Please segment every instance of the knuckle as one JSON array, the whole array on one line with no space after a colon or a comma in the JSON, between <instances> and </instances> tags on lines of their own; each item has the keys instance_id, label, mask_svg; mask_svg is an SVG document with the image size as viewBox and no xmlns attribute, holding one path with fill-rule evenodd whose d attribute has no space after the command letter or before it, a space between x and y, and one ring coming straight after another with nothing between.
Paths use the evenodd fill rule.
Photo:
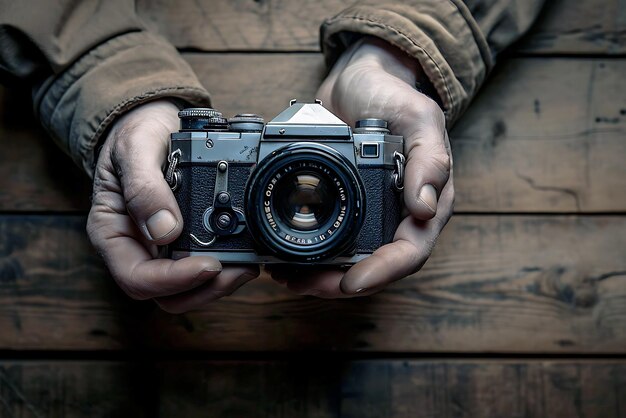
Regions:
<instances>
[{"instance_id":1,"label":"knuckle","mask_svg":"<svg viewBox=\"0 0 626 418\"><path fill-rule=\"evenodd\" d=\"M439 105L431 98L427 96L422 93L419 93L417 103L417 109L421 117L425 117L429 118L438 126L445 126L445 115Z\"/></svg>"},{"instance_id":2,"label":"knuckle","mask_svg":"<svg viewBox=\"0 0 626 418\"><path fill-rule=\"evenodd\" d=\"M136 268L134 268L127 277L122 277L119 273L113 276L114 278L122 290L130 297L135 300L145 300L151 298L147 293L146 286L141 284L139 279L136 276Z\"/></svg>"},{"instance_id":3,"label":"knuckle","mask_svg":"<svg viewBox=\"0 0 626 418\"><path fill-rule=\"evenodd\" d=\"M426 261L430 253L432 244L427 239L418 246L406 239L401 239L395 243L401 246L400 248L403 256L403 260L409 270L407 273L410 274L417 272ZM393 263L392 258L390 258L384 262L389 270L393 270L395 266L390 263ZM421 246L425 246L425 249Z\"/></svg>"},{"instance_id":4,"label":"knuckle","mask_svg":"<svg viewBox=\"0 0 626 418\"><path fill-rule=\"evenodd\" d=\"M435 150L430 155L430 159L435 167L443 173L448 177L450 173L451 169L452 162L451 158L444 146L437 146Z\"/></svg>"},{"instance_id":5,"label":"knuckle","mask_svg":"<svg viewBox=\"0 0 626 418\"><path fill-rule=\"evenodd\" d=\"M127 283L120 280L116 280L120 288L132 299L141 301L142 300L146 300L150 298L144 294L146 293L141 289L134 283Z\"/></svg>"},{"instance_id":6,"label":"knuckle","mask_svg":"<svg viewBox=\"0 0 626 418\"><path fill-rule=\"evenodd\" d=\"M124 190L124 198L126 206L131 210L135 209L142 208L154 202L158 201L158 188L160 185L159 181L153 178L142 176L142 180L135 178L129 180L125 183Z\"/></svg>"},{"instance_id":7,"label":"knuckle","mask_svg":"<svg viewBox=\"0 0 626 418\"><path fill-rule=\"evenodd\" d=\"M116 149L121 148L121 152L126 147L132 146L132 140L141 124L133 118L127 116L120 119L117 124L115 124L111 132L110 136L113 140Z\"/></svg>"},{"instance_id":8,"label":"knuckle","mask_svg":"<svg viewBox=\"0 0 626 418\"><path fill-rule=\"evenodd\" d=\"M104 248L104 243L105 237L103 234L103 227L102 222L98 221L97 216L90 212L88 216L86 225L85 229L90 242L97 252L98 252L101 256Z\"/></svg>"},{"instance_id":9,"label":"knuckle","mask_svg":"<svg viewBox=\"0 0 626 418\"><path fill-rule=\"evenodd\" d=\"M432 222L433 224L433 229L439 233L444 227L446 225L448 216L443 216L445 217L437 217L433 218ZM431 248L431 252L436 242L436 237L435 237L430 238L430 239L432 247Z\"/></svg>"},{"instance_id":10,"label":"knuckle","mask_svg":"<svg viewBox=\"0 0 626 418\"><path fill-rule=\"evenodd\" d=\"M424 259L427 259L432 253L437 241L437 236L428 236L424 241ZM437 221L433 221L437 223L439 222Z\"/></svg>"},{"instance_id":11,"label":"knuckle","mask_svg":"<svg viewBox=\"0 0 626 418\"><path fill-rule=\"evenodd\" d=\"M423 111L433 115L433 117L438 117L443 116L443 112L441 110L439 106L433 99L428 96L421 94L422 100L421 104L420 104L423 109Z\"/></svg>"},{"instance_id":12,"label":"knuckle","mask_svg":"<svg viewBox=\"0 0 626 418\"><path fill-rule=\"evenodd\" d=\"M436 233L434 237L434 241L438 237L449 221L452 215L452 206L447 210L445 210L443 214L432 219L433 224L433 228Z\"/></svg>"},{"instance_id":13,"label":"knuckle","mask_svg":"<svg viewBox=\"0 0 626 418\"><path fill-rule=\"evenodd\" d=\"M93 245L94 243L92 237L93 237L97 229L95 225L95 222L92 215L91 212L88 216L85 229L87 234L91 241Z\"/></svg>"}]
</instances>

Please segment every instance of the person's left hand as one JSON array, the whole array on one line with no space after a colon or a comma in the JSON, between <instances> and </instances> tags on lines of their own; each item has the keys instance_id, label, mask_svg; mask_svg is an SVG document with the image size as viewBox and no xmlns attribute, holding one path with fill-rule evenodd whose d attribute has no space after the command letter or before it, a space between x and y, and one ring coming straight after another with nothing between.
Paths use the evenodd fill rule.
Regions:
<instances>
[{"instance_id":1,"label":"person's left hand","mask_svg":"<svg viewBox=\"0 0 626 418\"><path fill-rule=\"evenodd\" d=\"M159 258L159 246L170 244L181 234L183 227L183 218L174 195L163 176L162 165L166 159L170 141L170 134L178 129L178 107L168 100L161 99L138 106L116 120L105 140L95 169L92 205L87 221L87 232L94 247L103 258L113 278L124 292L134 299L152 299L164 310L171 313L181 313L205 307L209 303L228 295L247 282L258 276L258 265L224 266L217 259L207 256L186 257L179 260Z\"/></svg>"},{"instance_id":2,"label":"person's left hand","mask_svg":"<svg viewBox=\"0 0 626 418\"><path fill-rule=\"evenodd\" d=\"M407 158L403 196L406 215L397 229L392 243L382 246L366 259L354 265L347 272L334 268L300 270L288 265L271 267L272 277L298 294L332 298L370 295L381 290L389 284L419 270L430 255L440 233L452 214L454 198L451 153L443 112L435 102L415 89L416 79L423 76L418 62L398 49L376 38L364 38L343 54L321 86L317 94L326 107L350 125L363 118L380 118L388 121L392 134L404 136L404 153Z\"/></svg>"}]
</instances>

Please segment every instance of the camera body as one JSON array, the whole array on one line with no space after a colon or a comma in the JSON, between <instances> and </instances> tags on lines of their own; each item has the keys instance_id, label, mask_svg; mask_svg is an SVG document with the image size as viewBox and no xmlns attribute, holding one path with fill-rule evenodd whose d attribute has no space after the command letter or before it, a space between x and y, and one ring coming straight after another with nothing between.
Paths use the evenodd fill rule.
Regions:
<instances>
[{"instance_id":1,"label":"camera body","mask_svg":"<svg viewBox=\"0 0 626 418\"><path fill-rule=\"evenodd\" d=\"M292 100L290 106L266 124L256 115L242 113L227 121L217 110L205 108L185 109L180 112L181 130L171 134L171 147L166 178L173 190L184 220L184 228L179 238L168 246L169 257L176 259L197 255L214 256L223 263L285 263L351 265L368 256L379 247L391 241L400 220L401 197L404 163L402 136L389 135L386 122L379 119L365 119L358 122L354 130L322 106L321 102L301 103Z\"/></svg>"}]
</instances>

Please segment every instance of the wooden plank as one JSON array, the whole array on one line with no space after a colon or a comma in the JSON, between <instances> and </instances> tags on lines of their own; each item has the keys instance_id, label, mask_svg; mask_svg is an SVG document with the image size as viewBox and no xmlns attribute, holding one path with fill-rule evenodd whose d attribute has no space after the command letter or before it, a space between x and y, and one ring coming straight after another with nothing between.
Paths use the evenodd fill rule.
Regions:
<instances>
[{"instance_id":1,"label":"wooden plank","mask_svg":"<svg viewBox=\"0 0 626 418\"><path fill-rule=\"evenodd\" d=\"M147 413L146 385L149 381L149 376L142 368L132 364L112 362L40 361L10 361L2 360L0 364L0 417L63 417L68 418L77 417L97 417L130 416L135 417L152 416Z\"/></svg>"},{"instance_id":2,"label":"wooden plank","mask_svg":"<svg viewBox=\"0 0 626 418\"><path fill-rule=\"evenodd\" d=\"M0 417L74 417L141 416L228 417L302 417L333 418L450 417L465 416L486 418L508 416L530 416L539 418L580 417L620 418L626 415L626 363L622 360L413 360L365 360L355 361L307 356L286 361L169 361L140 364L114 361L0 361Z\"/></svg>"},{"instance_id":3,"label":"wooden plank","mask_svg":"<svg viewBox=\"0 0 626 418\"><path fill-rule=\"evenodd\" d=\"M455 210L463 212L572 212L581 213L604 212L625 212L626 206L626 165L622 162L626 151L626 97L623 93L626 89L626 60L558 59L514 59L501 66L452 132L457 197ZM228 116L247 111L260 113L268 120L285 107L290 99L312 100L325 71L321 56L314 54L187 54L186 57L214 97L214 104ZM7 107L8 115L0 126L0 146L11 151L0 153L0 210L49 210L60 211L88 209L89 182L78 174L74 165L43 138L41 131L33 130L34 120L19 115L30 112L25 106L13 112Z\"/></svg>"},{"instance_id":4,"label":"wooden plank","mask_svg":"<svg viewBox=\"0 0 626 418\"><path fill-rule=\"evenodd\" d=\"M606 1L586 0L548 0L538 19L520 43L514 47L518 52L530 54L596 54L617 55L626 53L626 9L623 2L619 0Z\"/></svg>"},{"instance_id":5,"label":"wooden plank","mask_svg":"<svg viewBox=\"0 0 626 418\"><path fill-rule=\"evenodd\" d=\"M21 90L8 90L0 86L0 146L3 150L0 154L0 211L72 211L88 209L91 192L91 183L81 171L49 138L33 115L29 92Z\"/></svg>"},{"instance_id":6,"label":"wooden plank","mask_svg":"<svg viewBox=\"0 0 626 418\"><path fill-rule=\"evenodd\" d=\"M455 160L456 195L459 211L532 212L623 212L626 207L626 140L626 80L622 74L626 73L626 60L613 61L556 59L552 60L512 60L499 68L451 133L452 147Z\"/></svg>"},{"instance_id":7,"label":"wooden plank","mask_svg":"<svg viewBox=\"0 0 626 418\"><path fill-rule=\"evenodd\" d=\"M191 48L203 51L226 51L230 50L249 51L319 51L319 26L325 19L333 16L356 2L352 0L288 1L282 0L246 1L219 0L208 2L185 0L173 3L163 0L142 0L137 2L138 13L153 30L163 35L179 48ZM566 53L571 54L621 54L626 52L626 10L619 0L602 1L601 7L596 0L554 0L547 3L538 20L518 48L525 53L542 54Z\"/></svg>"},{"instance_id":8,"label":"wooden plank","mask_svg":"<svg viewBox=\"0 0 626 418\"><path fill-rule=\"evenodd\" d=\"M204 417L209 411L212 417L252 416L256 417L379 418L406 417L511 417L562 418L585 417L620 418L626 416L626 363L622 361L525 361L469 360L449 361L389 360L339 361L308 357L302 360L275 362L175 362L160 364L160 416Z\"/></svg>"},{"instance_id":9,"label":"wooden plank","mask_svg":"<svg viewBox=\"0 0 626 418\"><path fill-rule=\"evenodd\" d=\"M237 293L198 312L175 316L160 311L150 302L137 302L127 299L108 276L84 237L84 218L72 216L3 216L0 222L0 349L181 349L215 351L261 351L328 350L386 352L626 353L626 256L626 218L615 216L455 216L444 232L431 258L418 276L402 280L379 295L362 299L329 301L295 296L265 277L247 285Z\"/></svg>"},{"instance_id":10,"label":"wooden plank","mask_svg":"<svg viewBox=\"0 0 626 418\"><path fill-rule=\"evenodd\" d=\"M138 326L154 308L152 302L134 302L126 298L109 276L100 259L92 248L85 233L85 219L81 216L0 216L0 299L3 304L0 308L0 341L0 349L22 348L63 350L68 349L116 349L140 346L144 343Z\"/></svg>"}]
</instances>

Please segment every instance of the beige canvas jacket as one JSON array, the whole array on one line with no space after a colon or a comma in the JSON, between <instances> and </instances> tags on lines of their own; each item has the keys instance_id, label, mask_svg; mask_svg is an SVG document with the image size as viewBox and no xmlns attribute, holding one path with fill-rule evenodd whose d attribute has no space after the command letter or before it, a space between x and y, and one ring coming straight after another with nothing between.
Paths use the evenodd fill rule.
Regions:
<instances>
[{"instance_id":1,"label":"beige canvas jacket","mask_svg":"<svg viewBox=\"0 0 626 418\"><path fill-rule=\"evenodd\" d=\"M43 125L54 139L89 175L93 174L95 148L109 126L120 114L142 103L162 97L176 98L194 106L210 106L210 97L188 65L168 41L147 30L136 13L135 2L131 0L19 0L0 0L0 79L4 84L27 83L32 87L34 109ZM349 44L364 34L380 37L402 49L418 60L435 88L450 124L458 118L485 79L498 53L524 33L537 15L544 0L409 0L405 1L361 1L325 21L320 30L322 49L330 66Z\"/></svg>"}]
</instances>

